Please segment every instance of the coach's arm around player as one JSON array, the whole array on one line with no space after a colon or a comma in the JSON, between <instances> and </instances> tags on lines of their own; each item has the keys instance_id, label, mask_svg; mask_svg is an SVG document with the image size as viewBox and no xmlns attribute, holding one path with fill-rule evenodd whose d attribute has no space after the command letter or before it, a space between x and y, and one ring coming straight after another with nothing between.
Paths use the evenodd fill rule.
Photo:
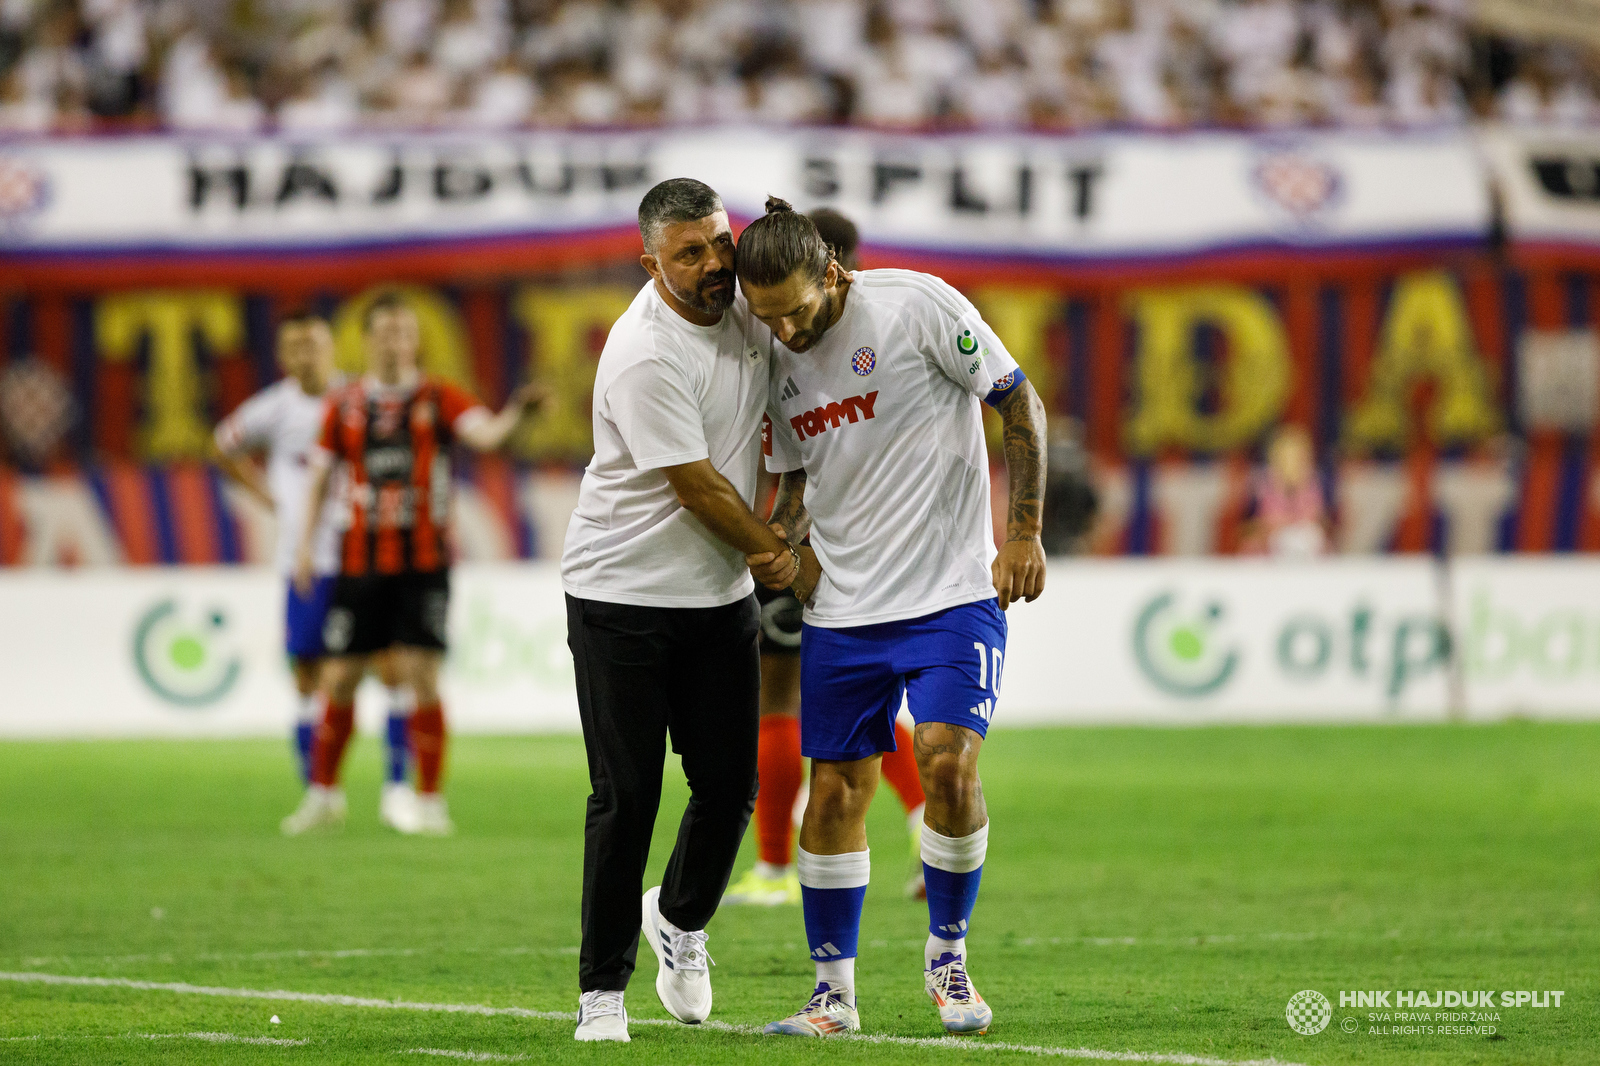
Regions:
<instances>
[{"instance_id":1,"label":"coach's arm around player","mask_svg":"<svg viewBox=\"0 0 1600 1066\"><path fill-rule=\"evenodd\" d=\"M801 601L808 599L819 571L814 553L808 548L795 548L782 528L775 524L769 528L753 515L733 485L705 459L663 470L682 506L694 515L718 539L746 553L748 559L763 559L767 564L761 572L752 574L769 588L807 590ZM774 535L785 542L778 547L773 544Z\"/></svg>"}]
</instances>

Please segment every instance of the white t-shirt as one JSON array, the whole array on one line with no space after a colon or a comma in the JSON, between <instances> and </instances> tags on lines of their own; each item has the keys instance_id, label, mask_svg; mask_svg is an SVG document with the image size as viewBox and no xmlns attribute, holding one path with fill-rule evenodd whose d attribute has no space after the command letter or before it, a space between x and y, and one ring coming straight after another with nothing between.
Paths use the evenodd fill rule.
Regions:
<instances>
[{"instance_id":1,"label":"white t-shirt","mask_svg":"<svg viewBox=\"0 0 1600 1066\"><path fill-rule=\"evenodd\" d=\"M908 270L855 271L841 318L810 351L799 354L775 347L769 405L772 424L769 469L779 473L804 467L808 479L803 500L812 520L811 541L824 574L804 620L828 628L852 627L916 617L995 596L990 569L994 555L988 462L980 399L1009 385L1018 366L967 298L936 277Z\"/></svg>"},{"instance_id":2,"label":"white t-shirt","mask_svg":"<svg viewBox=\"0 0 1600 1066\"><path fill-rule=\"evenodd\" d=\"M278 524L275 565L285 575L293 572L298 538L304 528L304 516L309 493L310 461L323 425L324 397L307 395L295 379L289 376L251 396L215 428L217 448L229 454L262 449L268 454L267 477ZM313 543L314 573L325 576L339 572L339 530L337 493L328 494Z\"/></svg>"},{"instance_id":3,"label":"white t-shirt","mask_svg":"<svg viewBox=\"0 0 1600 1066\"><path fill-rule=\"evenodd\" d=\"M585 472L562 554L563 587L574 597L655 607L709 607L730 604L750 594L754 586L741 552L718 539L681 505L662 469L707 458L752 506L759 476L762 418L767 399L772 336L738 297L716 326L691 325L667 305L649 282L611 328L599 362L593 392L594 457Z\"/></svg>"}]
</instances>

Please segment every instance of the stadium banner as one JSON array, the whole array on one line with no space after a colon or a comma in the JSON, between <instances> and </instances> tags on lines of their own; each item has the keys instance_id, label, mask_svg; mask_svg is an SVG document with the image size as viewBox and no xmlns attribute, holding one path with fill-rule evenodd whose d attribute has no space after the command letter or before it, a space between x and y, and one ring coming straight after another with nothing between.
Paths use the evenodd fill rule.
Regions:
<instances>
[{"instance_id":1,"label":"stadium banner","mask_svg":"<svg viewBox=\"0 0 1600 1066\"><path fill-rule=\"evenodd\" d=\"M1576 559L1462 559L1447 584L1441 564L1424 556L1293 563L1242 559L1055 559L1046 596L1011 608L997 724L1095 723L1170 724L1438 721L1448 717L1595 716L1600 707L1600 562ZM150 736L286 736L293 700L281 639L283 579L262 567L175 567L0 575L0 595L10 608L0 622L8 698L0 704L0 737ZM442 684L453 729L470 733L572 732L578 725L562 592L556 564L459 564L454 571L449 657ZM381 696L370 682L359 704L364 730L377 727Z\"/></svg>"},{"instance_id":2,"label":"stadium banner","mask_svg":"<svg viewBox=\"0 0 1600 1066\"><path fill-rule=\"evenodd\" d=\"M1543 717L1593 717L1600 712L1600 565L1586 559L1523 556L1463 558L1452 563L1452 611L1460 644L1467 709L1474 718L1532 715Z\"/></svg>"},{"instance_id":3,"label":"stadium banner","mask_svg":"<svg viewBox=\"0 0 1600 1066\"><path fill-rule=\"evenodd\" d=\"M1477 136L1502 200L1508 234L1518 248L1528 250L1550 249L1593 250L1600 247L1600 132L1590 129L1529 125L1484 127Z\"/></svg>"},{"instance_id":4,"label":"stadium banner","mask_svg":"<svg viewBox=\"0 0 1600 1066\"><path fill-rule=\"evenodd\" d=\"M1263 560L1058 560L1051 569L1045 596L1009 610L1008 654L997 722L1197 724L1232 722L1387 721L1440 720L1450 703L1449 639L1439 611L1439 580L1431 559L1415 557L1329 560L1296 564Z\"/></svg>"},{"instance_id":5,"label":"stadium banner","mask_svg":"<svg viewBox=\"0 0 1600 1066\"><path fill-rule=\"evenodd\" d=\"M636 247L635 212L642 193L662 178L688 174L712 181L736 216L759 216L767 194L781 194L803 208L832 205L857 221L868 244L913 253L996 256L1049 261L1188 256L1219 251L1460 244L1482 241L1489 221L1488 183L1470 135L1463 132L1391 134L1350 132L908 136L834 130L721 129L656 133L355 134L250 138L187 135L0 142L0 251L22 277L45 262L87 257L258 256L262 269L282 269L272 253L383 253L415 266L435 250L456 261L469 252L479 269L523 265L532 247L609 237L594 248L616 255Z\"/></svg>"},{"instance_id":6,"label":"stadium banner","mask_svg":"<svg viewBox=\"0 0 1600 1066\"><path fill-rule=\"evenodd\" d=\"M264 567L175 567L155 569L17 573L0 576L0 596L9 608L0 624L8 697L0 703L0 737L150 736L186 737L285 736L292 719L292 684L283 647L284 579ZM441 687L454 728L467 732L512 733L578 729L570 654L565 643L565 609L558 571L552 566L474 565L454 569L450 626L452 649ZM382 693L369 679L357 702L362 729L380 728Z\"/></svg>"}]
</instances>

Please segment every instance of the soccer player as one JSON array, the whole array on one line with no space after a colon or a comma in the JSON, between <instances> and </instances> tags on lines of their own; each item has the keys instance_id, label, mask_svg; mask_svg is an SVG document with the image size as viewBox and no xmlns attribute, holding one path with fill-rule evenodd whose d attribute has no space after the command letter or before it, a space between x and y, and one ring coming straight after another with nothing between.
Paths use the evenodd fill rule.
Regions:
<instances>
[{"instance_id":1,"label":"soccer player","mask_svg":"<svg viewBox=\"0 0 1600 1066\"><path fill-rule=\"evenodd\" d=\"M322 629L338 566L338 536L333 505L325 506L318 519L313 543L311 591L303 597L292 580L298 536L304 527L311 454L322 426L325 394L335 381L333 337L326 319L305 310L284 317L277 328L277 358L284 378L254 395L215 428L216 462L222 471L276 514L279 524L275 561L287 584L286 635L296 694L294 742L303 781L310 782L312 737L319 714L318 675L325 652ZM389 824L407 792L406 689L384 678L390 708L388 780L379 814ZM265 480L247 455L263 451L268 459Z\"/></svg>"},{"instance_id":2,"label":"soccer player","mask_svg":"<svg viewBox=\"0 0 1600 1066\"><path fill-rule=\"evenodd\" d=\"M798 863L807 938L818 973L814 994L802 1010L765 1031L817 1036L859 1029L854 972L861 908L870 870L864 816L879 776L880 753L894 746L892 724L903 695L915 722L913 750L927 797L921 846L929 912L924 982L948 1032L984 1032L993 1015L967 975L967 933L986 853L988 820L976 764L1000 691L1009 603L1041 594L1046 569L1040 539L1046 427L1044 407L998 338L964 297L936 277L906 270L845 271L832 257L811 221L771 198L767 214L745 229L738 247L738 275L749 306L783 344L773 360L769 468L783 474L771 518L793 545L808 531L821 575L805 611L802 646L802 751L813 760L811 790L801 829ZM1000 411L1011 488L1006 542L997 553L993 542L988 465L980 401ZM783 569L781 555L753 552L748 561L763 582Z\"/></svg>"},{"instance_id":3,"label":"soccer player","mask_svg":"<svg viewBox=\"0 0 1600 1066\"><path fill-rule=\"evenodd\" d=\"M761 670L760 735L758 759L760 785L754 815L758 841L758 863L723 896L726 903L766 905L799 904L801 891L793 862L794 810L803 787L804 771L800 734L800 655L802 607L790 589L774 591L759 585L755 591L761 607ZM924 796L913 754L911 733L897 719L894 750L883 753L882 772L905 808L915 871L905 888L909 897L922 898L925 888L919 855ZM826 207L809 214L833 257L847 272L858 269L859 230L845 215Z\"/></svg>"},{"instance_id":4,"label":"soccer player","mask_svg":"<svg viewBox=\"0 0 1600 1066\"><path fill-rule=\"evenodd\" d=\"M779 588L801 579L799 557L751 511L759 474L772 342L770 331L751 318L735 287L733 235L721 200L710 186L676 177L646 192L638 215L648 281L609 331L593 388L594 457L585 472L561 558L569 637L592 788L585 821L577 1041L629 1040L623 995L635 966L640 930L659 959L655 989L671 1016L687 1024L706 1020L712 1005L706 927L722 896L752 811L757 783L758 613L745 556L755 552L781 556L767 576ZM692 793L661 883L639 896L661 792L667 737L680 757Z\"/></svg>"},{"instance_id":5,"label":"soccer player","mask_svg":"<svg viewBox=\"0 0 1600 1066\"><path fill-rule=\"evenodd\" d=\"M311 781L300 807L283 821L283 832L292 835L344 821L345 799L337 784L341 761L353 728L355 691L375 654L388 650L395 674L417 697L410 719L409 740L417 767L418 787L416 801L395 826L407 833L445 834L453 830L439 787L445 746L445 722L437 686L446 640L449 582L448 528L451 484L450 448L458 442L485 453L500 447L543 393L535 384L517 387L502 411L494 415L464 390L419 372L420 334L415 313L395 294L383 294L368 306L364 322L368 375L331 394L311 462L309 509L320 512L337 471L343 508L339 566L322 632L328 655L322 674L325 708L313 742ZM314 586L316 526L307 522L299 539L294 580L302 596Z\"/></svg>"}]
</instances>

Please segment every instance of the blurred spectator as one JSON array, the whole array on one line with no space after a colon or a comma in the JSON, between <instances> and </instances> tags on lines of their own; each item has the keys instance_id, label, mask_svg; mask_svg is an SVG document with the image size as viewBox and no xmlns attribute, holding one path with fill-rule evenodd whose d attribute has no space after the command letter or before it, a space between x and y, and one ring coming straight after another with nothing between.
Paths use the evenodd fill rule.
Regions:
<instances>
[{"instance_id":1,"label":"blurred spectator","mask_svg":"<svg viewBox=\"0 0 1600 1066\"><path fill-rule=\"evenodd\" d=\"M1077 554L1086 550L1086 542L1099 510L1099 496L1094 484L1089 454L1082 444L1082 426L1075 420L1064 416L1050 415L1048 431L1047 481L1043 520L1042 545L1047 555Z\"/></svg>"},{"instance_id":2,"label":"blurred spectator","mask_svg":"<svg viewBox=\"0 0 1600 1066\"><path fill-rule=\"evenodd\" d=\"M1294 558L1301 558L1324 554L1329 542L1325 501L1310 435L1301 427L1287 424L1275 432L1267 447L1267 466L1256 486L1252 515L1246 524L1242 545L1245 551Z\"/></svg>"},{"instance_id":3,"label":"blurred spectator","mask_svg":"<svg viewBox=\"0 0 1600 1066\"><path fill-rule=\"evenodd\" d=\"M1572 124L1599 121L1594 56L1578 46L1475 41L1467 0L263 0L239 5L197 0L0 0L0 130L31 131L151 121L176 129L314 131L362 125L589 126L755 121L775 124L845 122L880 128L1090 129L1099 127L1440 125L1466 121L1468 89L1479 112L1515 122Z\"/></svg>"}]
</instances>

